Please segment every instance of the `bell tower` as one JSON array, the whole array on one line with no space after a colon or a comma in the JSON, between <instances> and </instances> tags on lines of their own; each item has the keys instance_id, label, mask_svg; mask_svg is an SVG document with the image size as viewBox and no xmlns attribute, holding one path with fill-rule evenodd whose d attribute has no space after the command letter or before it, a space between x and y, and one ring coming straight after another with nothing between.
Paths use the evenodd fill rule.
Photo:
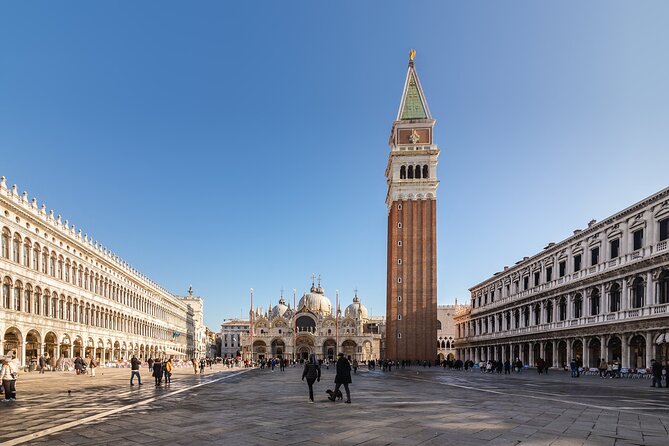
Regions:
<instances>
[{"instance_id":1,"label":"bell tower","mask_svg":"<svg viewBox=\"0 0 669 446\"><path fill-rule=\"evenodd\" d=\"M437 168L439 149L433 141L433 129L436 121L432 118L414 65L415 51L411 49L405 84L397 117L392 126L389 143L390 152L385 173L388 187L386 199L388 214L386 348L386 358L397 360L434 360L436 356L437 326L437 293L436 194L438 185Z\"/></svg>"}]
</instances>

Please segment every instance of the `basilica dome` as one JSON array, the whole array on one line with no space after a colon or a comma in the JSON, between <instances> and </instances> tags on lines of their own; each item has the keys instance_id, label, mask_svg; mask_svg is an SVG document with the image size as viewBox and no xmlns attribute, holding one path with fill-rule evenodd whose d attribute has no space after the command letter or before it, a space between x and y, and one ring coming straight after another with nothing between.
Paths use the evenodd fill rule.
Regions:
<instances>
[{"instance_id":1,"label":"basilica dome","mask_svg":"<svg viewBox=\"0 0 669 446\"><path fill-rule=\"evenodd\" d=\"M361 303L359 298L356 293L353 300L353 303L348 306L345 310L344 317L348 318L356 319L354 318L367 319L368 317L368 312L365 306Z\"/></svg>"},{"instance_id":2,"label":"basilica dome","mask_svg":"<svg viewBox=\"0 0 669 446\"><path fill-rule=\"evenodd\" d=\"M271 314L272 318L279 317L283 317L289 307L287 306L283 297L281 297L278 304L271 309Z\"/></svg>"},{"instance_id":3,"label":"basilica dome","mask_svg":"<svg viewBox=\"0 0 669 446\"><path fill-rule=\"evenodd\" d=\"M303 295L298 304L298 309L302 309L304 306L309 311L326 315L332 314L332 305L329 299L324 294L324 290L320 286L316 287L312 286L310 292Z\"/></svg>"}]
</instances>

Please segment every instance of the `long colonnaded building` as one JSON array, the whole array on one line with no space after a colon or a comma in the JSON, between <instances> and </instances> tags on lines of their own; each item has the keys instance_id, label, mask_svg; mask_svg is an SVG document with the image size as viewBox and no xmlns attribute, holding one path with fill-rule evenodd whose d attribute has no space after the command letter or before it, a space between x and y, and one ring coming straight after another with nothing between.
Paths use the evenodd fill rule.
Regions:
<instances>
[{"instance_id":1,"label":"long colonnaded building","mask_svg":"<svg viewBox=\"0 0 669 446\"><path fill-rule=\"evenodd\" d=\"M559 243L549 243L542 252L524 259L471 288L471 309L463 309L456 315L457 333L457 354L460 359L478 361L520 358L524 364L535 365L540 357L550 366L564 367L575 359L586 367L597 367L602 359L608 363L619 361L623 369L649 368L651 359L657 359L666 364L669 351L669 187L599 222L591 221L586 229L574 231L574 235Z\"/></svg>"},{"instance_id":2,"label":"long colonnaded building","mask_svg":"<svg viewBox=\"0 0 669 446\"><path fill-rule=\"evenodd\" d=\"M114 362L134 355L143 359L160 356L182 359L191 357L203 351L197 335L196 321L202 321L202 305L192 305L201 299L191 294L182 298L174 295L134 269L117 256L52 211L47 211L45 205L38 206L36 198L29 199L27 192L19 193L16 184L9 190L3 176L0 180L0 226L1 230L0 273L2 288L0 303L0 351L6 355L14 352L23 366L34 365L40 355L50 358L72 358L77 355L95 357L102 363Z\"/></svg>"},{"instance_id":3,"label":"long colonnaded building","mask_svg":"<svg viewBox=\"0 0 669 446\"><path fill-rule=\"evenodd\" d=\"M431 115L414 64L415 51L412 49L401 102L397 117L393 124L389 141L390 151L386 171L388 189L386 199L388 214L387 276L386 318L387 322L385 358L393 360L426 360L433 361L436 357L434 343L437 338L437 244L436 217L437 165L439 150L433 139L433 129L436 122Z\"/></svg>"}]
</instances>

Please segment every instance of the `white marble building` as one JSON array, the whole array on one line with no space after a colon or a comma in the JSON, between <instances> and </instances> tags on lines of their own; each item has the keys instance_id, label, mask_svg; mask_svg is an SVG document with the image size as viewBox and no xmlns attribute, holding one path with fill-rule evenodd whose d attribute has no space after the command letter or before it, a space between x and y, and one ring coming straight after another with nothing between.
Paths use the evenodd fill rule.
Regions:
<instances>
[{"instance_id":1,"label":"white marble building","mask_svg":"<svg viewBox=\"0 0 669 446\"><path fill-rule=\"evenodd\" d=\"M134 355L141 358L163 355L184 358L192 356L198 349L195 337L195 320L200 320L202 308L194 308L191 302L179 298L133 268L112 252L43 205L38 206L36 198L29 199L27 192L19 193L16 185L8 189L3 176L0 180L0 278L2 285L0 300L0 352L7 354L15 350L22 365L33 364L42 353L52 358L71 358L76 355L94 355L102 362L112 362Z\"/></svg>"},{"instance_id":2,"label":"white marble building","mask_svg":"<svg viewBox=\"0 0 669 446\"><path fill-rule=\"evenodd\" d=\"M552 366L564 366L573 358L580 359L585 366L596 366L599 360L621 361L623 368L645 368L650 366L650 360L656 358L666 363L668 355L669 319L669 187L599 222L591 221L586 229L574 231L572 236L558 243L549 243L541 252L517 262L471 288L471 309L459 311L456 317L457 331L456 348L459 359L481 360L519 357L526 364L534 365L540 357Z\"/></svg>"},{"instance_id":3,"label":"white marble building","mask_svg":"<svg viewBox=\"0 0 669 446\"><path fill-rule=\"evenodd\" d=\"M456 330L455 317L456 313L468 308L468 306L459 304L453 305L438 305L437 310L438 323L437 326L437 356L440 361L449 359L452 360L456 358L456 345L455 340L457 335Z\"/></svg>"},{"instance_id":4,"label":"white marble building","mask_svg":"<svg viewBox=\"0 0 669 446\"><path fill-rule=\"evenodd\" d=\"M248 334L250 329L250 324L249 320L232 319L224 322L221 326L220 336L221 340L221 357L226 358L233 358L237 356L241 356L242 347L241 344L241 338L242 334Z\"/></svg>"},{"instance_id":5,"label":"white marble building","mask_svg":"<svg viewBox=\"0 0 669 446\"><path fill-rule=\"evenodd\" d=\"M383 317L370 316L356 293L351 304L347 306L343 312L339 309L335 310L330 300L325 294L319 280L317 287L313 282L310 291L300 298L296 311L281 297L278 304L270 309L254 308L250 314L250 334L242 333L242 354L245 359L251 357L251 344L253 348L253 360L265 358L279 357L293 359L307 359L312 352L319 359L336 359L337 353L342 352L348 357L362 361L381 358L383 351L383 337L385 333L385 321Z\"/></svg>"}]
</instances>

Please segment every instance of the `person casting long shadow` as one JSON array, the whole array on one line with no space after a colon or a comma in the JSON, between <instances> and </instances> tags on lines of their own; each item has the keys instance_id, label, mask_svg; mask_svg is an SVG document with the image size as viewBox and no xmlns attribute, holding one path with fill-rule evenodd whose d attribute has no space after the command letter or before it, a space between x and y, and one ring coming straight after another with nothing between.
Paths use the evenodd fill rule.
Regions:
<instances>
[{"instance_id":1,"label":"person casting long shadow","mask_svg":"<svg viewBox=\"0 0 669 446\"><path fill-rule=\"evenodd\" d=\"M313 385L315 381L320 381L321 373L320 366L318 363L314 354L311 354L308 361L305 365L302 376L303 381L306 376L309 392L309 402L312 403L314 402L313 389Z\"/></svg>"},{"instance_id":2,"label":"person casting long shadow","mask_svg":"<svg viewBox=\"0 0 669 446\"><path fill-rule=\"evenodd\" d=\"M352 383L351 374L351 366L348 360L344 356L344 352L338 352L338 359L336 365L336 373L335 382L336 386L333 395L330 396L329 399L334 402L339 391L340 386L343 385L346 393L346 399L345 403L351 403L350 393L349 388L349 384Z\"/></svg>"}]
</instances>

